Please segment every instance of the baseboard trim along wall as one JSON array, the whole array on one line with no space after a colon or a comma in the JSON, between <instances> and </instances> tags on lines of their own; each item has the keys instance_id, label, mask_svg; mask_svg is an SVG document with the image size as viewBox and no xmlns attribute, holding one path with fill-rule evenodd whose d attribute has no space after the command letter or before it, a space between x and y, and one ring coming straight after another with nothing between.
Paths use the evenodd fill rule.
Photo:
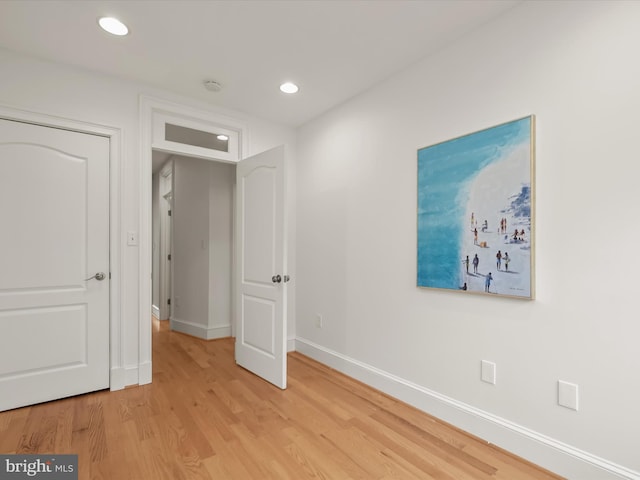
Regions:
<instances>
[{"instance_id":1,"label":"baseboard trim along wall","mask_svg":"<svg viewBox=\"0 0 640 480\"><path fill-rule=\"evenodd\" d=\"M138 384L141 385L152 383L152 365L151 361L147 361L140 364L137 371L138 375Z\"/></svg>"},{"instance_id":2,"label":"baseboard trim along wall","mask_svg":"<svg viewBox=\"0 0 640 480\"><path fill-rule=\"evenodd\" d=\"M231 325L225 325L221 326L207 327L202 325L172 317L170 320L171 329L183 333L207 340L230 337L231 335Z\"/></svg>"},{"instance_id":3,"label":"baseboard trim along wall","mask_svg":"<svg viewBox=\"0 0 640 480\"><path fill-rule=\"evenodd\" d=\"M296 337L295 350L421 410L547 469L570 479L581 480L598 480L617 479L640 480L640 472L634 471L561 442L472 406L456 400L324 347L301 337Z\"/></svg>"},{"instance_id":4,"label":"baseboard trim along wall","mask_svg":"<svg viewBox=\"0 0 640 480\"><path fill-rule=\"evenodd\" d=\"M135 385L139 384L139 366L127 366L122 369L124 377L125 386Z\"/></svg>"},{"instance_id":5,"label":"baseboard trim along wall","mask_svg":"<svg viewBox=\"0 0 640 480\"><path fill-rule=\"evenodd\" d=\"M112 368L110 372L110 390L114 391L123 389L127 386L150 383L150 381L143 382L141 372L144 374L151 375L151 363L147 362L139 365L131 365L123 367Z\"/></svg>"},{"instance_id":6,"label":"baseboard trim along wall","mask_svg":"<svg viewBox=\"0 0 640 480\"><path fill-rule=\"evenodd\" d=\"M110 369L110 390L113 391L124 389L127 384L126 381L126 373L124 368L120 367L115 367Z\"/></svg>"},{"instance_id":7,"label":"baseboard trim along wall","mask_svg":"<svg viewBox=\"0 0 640 480\"><path fill-rule=\"evenodd\" d=\"M155 318L160 319L160 312L159 307L155 306L157 305L152 305L152 314Z\"/></svg>"}]
</instances>

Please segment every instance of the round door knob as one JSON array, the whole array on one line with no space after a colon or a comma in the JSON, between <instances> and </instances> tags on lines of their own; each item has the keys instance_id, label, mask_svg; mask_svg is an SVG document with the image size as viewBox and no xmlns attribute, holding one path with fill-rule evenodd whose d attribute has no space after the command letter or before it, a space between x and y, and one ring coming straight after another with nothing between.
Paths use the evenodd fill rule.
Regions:
<instances>
[{"instance_id":1,"label":"round door knob","mask_svg":"<svg viewBox=\"0 0 640 480\"><path fill-rule=\"evenodd\" d=\"M272 278L272 282L275 283L279 283L283 280L282 279L280 275L274 275Z\"/></svg>"}]
</instances>

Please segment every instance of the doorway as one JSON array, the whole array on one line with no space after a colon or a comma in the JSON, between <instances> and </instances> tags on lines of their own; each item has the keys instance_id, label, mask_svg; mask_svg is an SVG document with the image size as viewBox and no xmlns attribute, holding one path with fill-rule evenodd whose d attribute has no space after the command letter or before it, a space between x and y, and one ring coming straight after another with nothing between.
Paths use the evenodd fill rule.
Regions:
<instances>
[{"instance_id":1,"label":"doorway","mask_svg":"<svg viewBox=\"0 0 640 480\"><path fill-rule=\"evenodd\" d=\"M231 271L235 278L231 285L237 285L233 303L236 307L239 329L236 338L236 362L282 388L286 387L287 316L286 306L288 274L286 270L287 264L286 178L287 150L283 145L242 160L242 152L246 138L244 124L210 113L143 95L140 102L141 162L140 278L139 385L152 382L151 345L151 311L152 187L152 151L157 150L173 154L207 160L208 166L221 162L238 166L237 195L237 210L231 218L237 218L236 230L232 236L236 250ZM177 212L179 208L179 194L176 188L176 171L174 167L172 198L172 227L174 234L182 229L177 226ZM172 317L181 320L177 305L183 305L181 297L175 294L177 285L181 283L176 277L174 264L172 282ZM201 329L205 321L193 322L188 320L180 323L186 328L199 328L203 338L212 332ZM272 248L255 248L261 239L269 240ZM177 258L176 235L172 239L173 258ZM266 362L270 365L266 371L259 371L255 366ZM263 216L267 204L272 205L272 215ZM254 286L266 287L251 292L244 290ZM238 356L238 348L250 355ZM193 133L196 139L191 143L187 140ZM218 142L211 142L211 135L216 135ZM202 176L195 176L192 181L199 182ZM192 246L191 253L199 248L197 244Z\"/></svg>"},{"instance_id":2,"label":"doorway","mask_svg":"<svg viewBox=\"0 0 640 480\"><path fill-rule=\"evenodd\" d=\"M171 329L207 340L231 336L233 312L233 253L235 164L200 159L182 155L163 156L154 151L155 166L152 179L153 239L153 313L159 320L169 320Z\"/></svg>"}]
</instances>

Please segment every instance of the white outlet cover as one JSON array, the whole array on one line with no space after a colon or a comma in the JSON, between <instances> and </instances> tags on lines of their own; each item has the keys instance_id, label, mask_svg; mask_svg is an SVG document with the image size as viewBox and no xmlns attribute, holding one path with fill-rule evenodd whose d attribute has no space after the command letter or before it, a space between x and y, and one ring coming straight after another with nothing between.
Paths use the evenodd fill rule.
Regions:
<instances>
[{"instance_id":1,"label":"white outlet cover","mask_svg":"<svg viewBox=\"0 0 640 480\"><path fill-rule=\"evenodd\" d=\"M558 380L558 403L559 405L573 410L578 411L578 400L579 388L577 384L575 384Z\"/></svg>"},{"instance_id":2,"label":"white outlet cover","mask_svg":"<svg viewBox=\"0 0 640 480\"><path fill-rule=\"evenodd\" d=\"M482 381L495 385L496 383L496 364L490 361L482 360L481 363L481 377Z\"/></svg>"}]
</instances>

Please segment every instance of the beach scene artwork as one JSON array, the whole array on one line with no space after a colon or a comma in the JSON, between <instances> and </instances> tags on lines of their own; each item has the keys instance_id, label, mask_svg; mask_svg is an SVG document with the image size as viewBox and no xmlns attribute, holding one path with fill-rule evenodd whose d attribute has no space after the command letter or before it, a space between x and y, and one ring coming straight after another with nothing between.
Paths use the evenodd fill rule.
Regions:
<instances>
[{"instance_id":1,"label":"beach scene artwork","mask_svg":"<svg viewBox=\"0 0 640 480\"><path fill-rule=\"evenodd\" d=\"M423 148L418 150L417 259L417 286L528 299L534 299L533 237L534 116L530 116Z\"/></svg>"}]
</instances>

